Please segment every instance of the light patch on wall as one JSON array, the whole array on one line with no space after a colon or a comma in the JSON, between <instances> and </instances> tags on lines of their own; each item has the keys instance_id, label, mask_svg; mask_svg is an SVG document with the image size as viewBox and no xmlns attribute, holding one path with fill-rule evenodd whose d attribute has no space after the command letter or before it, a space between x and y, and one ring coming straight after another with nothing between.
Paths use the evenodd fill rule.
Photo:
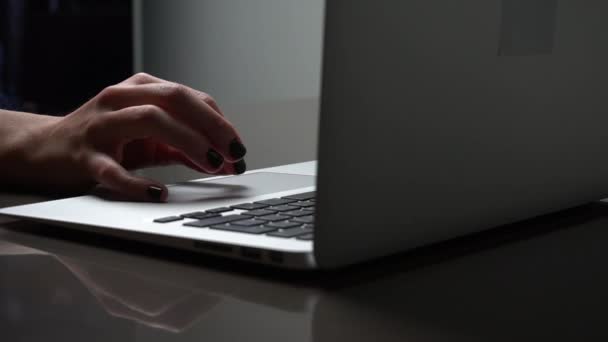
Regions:
<instances>
[{"instance_id":1,"label":"light patch on wall","mask_svg":"<svg viewBox=\"0 0 608 342\"><path fill-rule=\"evenodd\" d=\"M553 52L556 37L556 22L558 6L558 0L502 0L502 7L501 30L500 42L498 53L499 56L526 56L548 54Z\"/></svg>"}]
</instances>

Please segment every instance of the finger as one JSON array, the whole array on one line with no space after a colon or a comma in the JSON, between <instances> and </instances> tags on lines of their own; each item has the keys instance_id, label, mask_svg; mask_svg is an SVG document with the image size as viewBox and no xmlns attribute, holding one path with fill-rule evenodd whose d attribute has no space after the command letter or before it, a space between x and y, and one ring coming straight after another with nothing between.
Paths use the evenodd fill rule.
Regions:
<instances>
[{"instance_id":1,"label":"finger","mask_svg":"<svg viewBox=\"0 0 608 342\"><path fill-rule=\"evenodd\" d=\"M205 171L198 166L191 160L182 152L176 149L169 147L167 147L173 151L168 151L168 155L166 157L174 163L178 163L186 166L196 171L204 173ZM234 167L232 163L226 162L222 168L218 171L213 174L215 175L232 175L237 174Z\"/></svg>"},{"instance_id":2,"label":"finger","mask_svg":"<svg viewBox=\"0 0 608 342\"><path fill-rule=\"evenodd\" d=\"M160 107L177 119L207 137L216 150L228 161L234 162L243 158L247 151L238 133L232 124L206 102L201 100L187 87L174 84L158 84L154 83L135 86L118 86L107 88L99 97L99 103L103 106L116 110L129 107L150 104Z\"/></svg>"},{"instance_id":3,"label":"finger","mask_svg":"<svg viewBox=\"0 0 608 342\"><path fill-rule=\"evenodd\" d=\"M134 85L154 83L166 83L170 82L143 72L140 72L135 74L123 81L118 84L127 85Z\"/></svg>"},{"instance_id":4,"label":"finger","mask_svg":"<svg viewBox=\"0 0 608 342\"><path fill-rule=\"evenodd\" d=\"M218 171L217 175L218 174L224 174L239 175L245 173L247 169L246 161L243 159L240 160L234 163L225 163L225 164L222 170Z\"/></svg>"},{"instance_id":5,"label":"finger","mask_svg":"<svg viewBox=\"0 0 608 342\"><path fill-rule=\"evenodd\" d=\"M106 133L113 135L114 139L121 141L130 141L138 139L149 138L174 147L182 151L202 169L207 173L215 173L223 166L224 160L220 154L214 149L207 137L193 130L187 126L174 119L162 109L153 105L141 105L143 106L130 107L104 115L101 126Z\"/></svg>"},{"instance_id":6,"label":"finger","mask_svg":"<svg viewBox=\"0 0 608 342\"><path fill-rule=\"evenodd\" d=\"M148 167L178 165L183 165L196 171L203 173L208 173L202 168L189 158L181 151L171 146L162 143L151 141L151 139L142 139L128 143L124 148L124 157L120 163L126 170L133 170ZM220 170L214 173L216 175L223 175L228 174L223 166Z\"/></svg>"},{"instance_id":7,"label":"finger","mask_svg":"<svg viewBox=\"0 0 608 342\"><path fill-rule=\"evenodd\" d=\"M167 154L161 159L171 161L170 164L179 163L191 168L197 171L202 172L206 171L202 170L182 152L167 145L166 149L162 148ZM235 163L225 162L221 169L214 173L216 175L236 175L241 174L245 172L247 167L245 162L246 161L242 160Z\"/></svg>"},{"instance_id":8,"label":"finger","mask_svg":"<svg viewBox=\"0 0 608 342\"><path fill-rule=\"evenodd\" d=\"M196 171L203 173L209 173L193 161L183 152L171 146L160 143L154 143L153 153L148 147L142 148L140 145L146 142L140 140L134 143L139 146L134 148L131 142L128 146L129 151L125 153L125 158L121 164L127 169L136 169L146 167L176 165L183 165ZM229 175L240 174L246 170L246 165L244 161L240 161L234 164L233 163L225 162L223 167L213 175ZM138 154L134 156L129 156L132 152Z\"/></svg>"},{"instance_id":9,"label":"finger","mask_svg":"<svg viewBox=\"0 0 608 342\"><path fill-rule=\"evenodd\" d=\"M127 85L133 86L138 85L158 83L170 84L175 84L175 83L156 77L146 73L141 72L134 75L119 84L120 85ZM197 90L192 88L189 88L199 99L205 102L221 115L224 116L222 111L213 97L206 93Z\"/></svg>"},{"instance_id":10,"label":"finger","mask_svg":"<svg viewBox=\"0 0 608 342\"><path fill-rule=\"evenodd\" d=\"M136 177L132 175L114 160L105 154L96 153L88 160L88 168L94 179L100 184L110 189L135 200L158 202L162 202L166 201L168 193L167 189L164 185L152 180Z\"/></svg>"},{"instance_id":11,"label":"finger","mask_svg":"<svg viewBox=\"0 0 608 342\"><path fill-rule=\"evenodd\" d=\"M199 167L182 152L169 146L168 146L166 151L167 155L163 157L163 160L169 160L173 162L169 164L178 163L184 165L194 170L201 172L206 172ZM244 160L234 163L227 162L224 165L220 170L215 173L215 175L232 175L244 173L246 170L246 165Z\"/></svg>"},{"instance_id":12,"label":"finger","mask_svg":"<svg viewBox=\"0 0 608 342\"><path fill-rule=\"evenodd\" d=\"M193 161L184 153L178 150L168 146L166 158L174 163L182 164L198 172L205 173L206 171L199 166ZM216 174L221 174L224 168L223 166Z\"/></svg>"},{"instance_id":13,"label":"finger","mask_svg":"<svg viewBox=\"0 0 608 342\"><path fill-rule=\"evenodd\" d=\"M191 89L191 90L198 98L206 103L212 108L219 114L224 117L224 114L215 100L215 99L208 94L197 90L195 89Z\"/></svg>"},{"instance_id":14,"label":"finger","mask_svg":"<svg viewBox=\"0 0 608 342\"><path fill-rule=\"evenodd\" d=\"M138 139L125 144L122 149L122 159L120 159L120 163L126 170L135 170L143 168L159 166L166 166L180 164L174 157L174 151L180 151L166 144L155 141L151 139ZM206 172L197 165L201 172Z\"/></svg>"}]
</instances>

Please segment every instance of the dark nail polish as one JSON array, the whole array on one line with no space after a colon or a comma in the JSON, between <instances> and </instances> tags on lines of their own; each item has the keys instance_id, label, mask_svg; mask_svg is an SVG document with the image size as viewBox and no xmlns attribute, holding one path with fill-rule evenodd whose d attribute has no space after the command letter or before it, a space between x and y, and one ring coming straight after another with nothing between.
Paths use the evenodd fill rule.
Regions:
<instances>
[{"instance_id":1,"label":"dark nail polish","mask_svg":"<svg viewBox=\"0 0 608 342\"><path fill-rule=\"evenodd\" d=\"M162 197L163 191L164 190L160 187L156 186L149 186L147 190L148 196L152 199L158 201L160 201Z\"/></svg>"},{"instance_id":2,"label":"dark nail polish","mask_svg":"<svg viewBox=\"0 0 608 342\"><path fill-rule=\"evenodd\" d=\"M236 174L242 174L246 171L247 167L245 161L243 160L237 161L239 162L234 163L234 167Z\"/></svg>"},{"instance_id":3,"label":"dark nail polish","mask_svg":"<svg viewBox=\"0 0 608 342\"><path fill-rule=\"evenodd\" d=\"M246 155L247 151L246 147L237 139L236 138L231 141L231 142L229 147L231 156L236 159L240 159L244 157Z\"/></svg>"},{"instance_id":4,"label":"dark nail polish","mask_svg":"<svg viewBox=\"0 0 608 342\"><path fill-rule=\"evenodd\" d=\"M212 167L216 168L216 169L220 167L223 163L224 159L218 152L213 149L209 149L207 153L207 158Z\"/></svg>"}]
</instances>

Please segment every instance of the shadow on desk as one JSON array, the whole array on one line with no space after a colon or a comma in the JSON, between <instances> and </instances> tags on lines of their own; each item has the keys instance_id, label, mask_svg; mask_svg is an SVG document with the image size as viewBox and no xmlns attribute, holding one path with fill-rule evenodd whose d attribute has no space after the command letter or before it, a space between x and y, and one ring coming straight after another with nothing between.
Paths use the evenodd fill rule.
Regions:
<instances>
[{"instance_id":1,"label":"shadow on desk","mask_svg":"<svg viewBox=\"0 0 608 342\"><path fill-rule=\"evenodd\" d=\"M89 234L24 223L9 224L7 233L0 235L0 239L38 250L57 258L97 297L102 293L111 300L99 301L106 311L149 327L162 327L179 335L193 329L210 328L204 323L210 321L208 313L229 300L238 301L234 314L240 315L246 303L272 309L279 313L272 319L281 320L285 313L298 313L302 340L329 341L350 340L355 341L454 340L473 341L552 340L608 340L604 312L608 304L608 274L602 264L608 259L608 206L602 202L589 205L472 235L367 263L329 272L289 272ZM249 336L264 336L263 328L277 327L276 323L250 330ZM147 289L154 293L172 293L164 296L141 296ZM195 298L188 303L182 298Z\"/></svg>"},{"instance_id":2,"label":"shadow on desk","mask_svg":"<svg viewBox=\"0 0 608 342\"><path fill-rule=\"evenodd\" d=\"M314 326L321 333L316 340L328 341L335 340L341 333L332 326L350 326L355 339L368 340L497 341L608 341L606 310L608 303L608 272L604 264L608 262L608 205L601 203L590 205L535 219L412 252L408 258L387 260L375 271L370 263L370 273L364 275L370 281L362 283L356 281L358 270L352 274L352 286L338 286L338 296L329 296L325 304L317 307Z\"/></svg>"}]
</instances>

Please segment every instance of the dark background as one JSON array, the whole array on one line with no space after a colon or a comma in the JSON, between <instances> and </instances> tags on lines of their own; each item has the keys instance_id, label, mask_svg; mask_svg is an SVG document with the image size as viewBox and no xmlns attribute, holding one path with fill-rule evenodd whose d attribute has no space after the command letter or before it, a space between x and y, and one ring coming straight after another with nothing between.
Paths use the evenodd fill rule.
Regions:
<instances>
[{"instance_id":1,"label":"dark background","mask_svg":"<svg viewBox=\"0 0 608 342\"><path fill-rule=\"evenodd\" d=\"M0 108L56 115L63 115L73 110L107 86L121 81L132 73L132 26L131 22L132 10L130 0L0 0Z\"/></svg>"}]
</instances>

